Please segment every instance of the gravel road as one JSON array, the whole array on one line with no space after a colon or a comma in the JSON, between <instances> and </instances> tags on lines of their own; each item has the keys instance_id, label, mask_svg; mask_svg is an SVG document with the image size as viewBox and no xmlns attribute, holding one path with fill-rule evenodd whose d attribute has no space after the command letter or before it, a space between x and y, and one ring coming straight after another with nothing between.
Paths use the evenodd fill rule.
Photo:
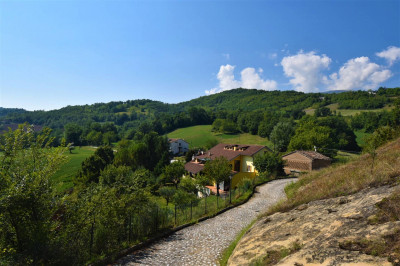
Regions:
<instances>
[{"instance_id":1,"label":"gravel road","mask_svg":"<svg viewBox=\"0 0 400 266\"><path fill-rule=\"evenodd\" d=\"M295 179L283 179L281 180L276 180L258 187L257 192L248 202L215 217L186 228L179 231L145 249L137 251L119 260L116 265L217 265L221 254L235 238L235 236L255 218L261 213L266 211L268 207L285 197L283 189L287 183L297 180Z\"/></svg>"}]
</instances>

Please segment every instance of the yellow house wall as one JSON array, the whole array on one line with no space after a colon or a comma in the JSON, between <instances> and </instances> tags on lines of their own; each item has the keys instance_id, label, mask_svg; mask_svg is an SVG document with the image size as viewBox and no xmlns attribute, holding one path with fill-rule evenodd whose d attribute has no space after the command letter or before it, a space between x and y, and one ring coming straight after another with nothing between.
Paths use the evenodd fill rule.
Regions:
<instances>
[{"instance_id":1,"label":"yellow house wall","mask_svg":"<svg viewBox=\"0 0 400 266\"><path fill-rule=\"evenodd\" d=\"M254 172L253 159L252 157L248 156L240 156L242 157L241 164L241 172L248 172L248 165L249 167L250 165L250 170L249 172Z\"/></svg>"},{"instance_id":2,"label":"yellow house wall","mask_svg":"<svg viewBox=\"0 0 400 266\"><path fill-rule=\"evenodd\" d=\"M254 179L257 173L256 169L254 168L253 159L256 156L268 151L265 147L257 153L252 156L240 156L229 162L232 164L232 170L234 170L234 162L235 160L239 160L241 161L240 168L241 168L239 173L235 174L232 179L232 188L234 188L239 184L242 179L246 178L250 179ZM247 173L247 166L251 166L251 171Z\"/></svg>"}]
</instances>

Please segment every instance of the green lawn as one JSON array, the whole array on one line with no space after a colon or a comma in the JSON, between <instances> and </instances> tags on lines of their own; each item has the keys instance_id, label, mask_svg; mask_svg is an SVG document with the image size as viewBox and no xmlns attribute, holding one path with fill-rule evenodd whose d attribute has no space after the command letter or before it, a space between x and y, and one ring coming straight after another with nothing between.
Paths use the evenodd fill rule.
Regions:
<instances>
[{"instance_id":1,"label":"green lawn","mask_svg":"<svg viewBox=\"0 0 400 266\"><path fill-rule=\"evenodd\" d=\"M387 105L382 108L376 109L339 109L339 105L338 103L334 103L326 106L327 107L332 111L336 111L338 115L339 111L340 112L342 116L353 116L358 113L365 112L380 112L385 110L388 111L392 110L395 107ZM309 115L314 115L315 109L311 108L307 108L309 109L304 109L305 113Z\"/></svg>"},{"instance_id":2,"label":"green lawn","mask_svg":"<svg viewBox=\"0 0 400 266\"><path fill-rule=\"evenodd\" d=\"M242 134L223 134L211 132L212 125L201 125L199 126L194 126L185 128L181 128L174 131L168 134L168 138L181 138L185 140L189 143L190 148L195 147L204 147L208 141L216 140L220 143L248 144L252 144L265 145L272 148L272 144L267 138L263 138L259 136L246 133Z\"/></svg>"},{"instance_id":3,"label":"green lawn","mask_svg":"<svg viewBox=\"0 0 400 266\"><path fill-rule=\"evenodd\" d=\"M88 147L80 147L82 148L76 147L71 153L67 152L65 154L68 158L66 163L53 175L52 179L55 183L57 187L57 190L61 192L72 187L73 186L72 179L81 167L81 163L88 157L94 153L95 148Z\"/></svg>"}]
</instances>

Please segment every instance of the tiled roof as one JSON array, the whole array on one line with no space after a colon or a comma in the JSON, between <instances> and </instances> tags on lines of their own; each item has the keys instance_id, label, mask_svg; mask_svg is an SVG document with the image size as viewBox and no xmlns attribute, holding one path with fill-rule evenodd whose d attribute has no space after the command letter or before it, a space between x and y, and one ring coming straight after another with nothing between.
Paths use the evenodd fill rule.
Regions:
<instances>
[{"instance_id":1,"label":"tiled roof","mask_svg":"<svg viewBox=\"0 0 400 266\"><path fill-rule=\"evenodd\" d=\"M185 164L185 170L191 173L196 174L203 170L204 166L204 164L197 163L193 162L189 162Z\"/></svg>"},{"instance_id":2,"label":"tiled roof","mask_svg":"<svg viewBox=\"0 0 400 266\"><path fill-rule=\"evenodd\" d=\"M179 138L170 138L168 139L169 143L177 142L175 141L181 140L185 142L187 142L183 139Z\"/></svg>"},{"instance_id":3,"label":"tiled roof","mask_svg":"<svg viewBox=\"0 0 400 266\"><path fill-rule=\"evenodd\" d=\"M215 146L203 154L198 156L196 156L196 158L201 159L210 159L212 160L216 158L221 156L225 157L228 161L232 160L238 156L240 155L251 156L255 154L264 148L265 148L269 149L265 146L259 145L242 145L226 144L222 144L222 143Z\"/></svg>"},{"instance_id":4,"label":"tiled roof","mask_svg":"<svg viewBox=\"0 0 400 266\"><path fill-rule=\"evenodd\" d=\"M294 153L298 153L312 160L318 159L321 160L332 160L332 159L322 154L315 151L308 151L298 150L287 154L281 157L284 157Z\"/></svg>"}]
</instances>

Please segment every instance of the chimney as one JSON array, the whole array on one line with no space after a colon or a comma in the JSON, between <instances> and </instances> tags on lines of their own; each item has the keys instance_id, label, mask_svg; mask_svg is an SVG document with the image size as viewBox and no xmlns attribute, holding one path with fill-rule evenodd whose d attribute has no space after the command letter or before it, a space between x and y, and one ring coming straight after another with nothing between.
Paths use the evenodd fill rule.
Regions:
<instances>
[{"instance_id":1,"label":"chimney","mask_svg":"<svg viewBox=\"0 0 400 266\"><path fill-rule=\"evenodd\" d=\"M211 152L208 153L209 157L211 157Z\"/></svg>"},{"instance_id":2,"label":"chimney","mask_svg":"<svg viewBox=\"0 0 400 266\"><path fill-rule=\"evenodd\" d=\"M317 148L318 147L314 146L314 151L317 152Z\"/></svg>"},{"instance_id":3,"label":"chimney","mask_svg":"<svg viewBox=\"0 0 400 266\"><path fill-rule=\"evenodd\" d=\"M235 145L234 147L234 151L236 151L237 147Z\"/></svg>"},{"instance_id":4,"label":"chimney","mask_svg":"<svg viewBox=\"0 0 400 266\"><path fill-rule=\"evenodd\" d=\"M192 161L196 160L195 159L195 156L193 154L192 156Z\"/></svg>"}]
</instances>

